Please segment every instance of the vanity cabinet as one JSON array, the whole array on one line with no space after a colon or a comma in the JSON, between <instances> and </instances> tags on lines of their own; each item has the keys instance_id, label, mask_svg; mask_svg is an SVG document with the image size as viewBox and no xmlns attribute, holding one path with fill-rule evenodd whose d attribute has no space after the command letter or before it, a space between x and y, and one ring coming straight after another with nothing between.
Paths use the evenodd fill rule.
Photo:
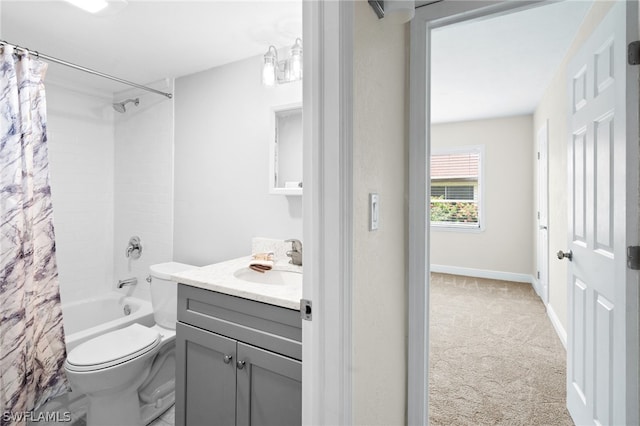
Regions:
<instances>
[{"instance_id":1,"label":"vanity cabinet","mask_svg":"<svg viewBox=\"0 0 640 426\"><path fill-rule=\"evenodd\" d=\"M204 425L301 425L301 319L298 311L181 284L178 288L178 321L176 329L176 425L196 426Z\"/></svg>"}]
</instances>

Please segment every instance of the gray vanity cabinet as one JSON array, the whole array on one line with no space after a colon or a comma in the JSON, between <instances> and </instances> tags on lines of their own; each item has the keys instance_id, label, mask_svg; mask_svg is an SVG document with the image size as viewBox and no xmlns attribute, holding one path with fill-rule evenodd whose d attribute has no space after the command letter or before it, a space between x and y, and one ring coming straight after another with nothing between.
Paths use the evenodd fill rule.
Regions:
<instances>
[{"instance_id":1,"label":"gray vanity cabinet","mask_svg":"<svg viewBox=\"0 0 640 426\"><path fill-rule=\"evenodd\" d=\"M299 312L293 310L179 284L178 295L178 322L176 330L176 426L222 425L301 425L301 322Z\"/></svg>"},{"instance_id":2,"label":"gray vanity cabinet","mask_svg":"<svg viewBox=\"0 0 640 426\"><path fill-rule=\"evenodd\" d=\"M178 323L176 329L177 368L176 399L176 408L183 406L182 415L178 417L178 408L176 412L176 425L234 425L236 413L236 399L235 395L236 379L235 362L225 363L224 357L235 353L236 341L231 339L184 324ZM177 386L183 383L187 386Z\"/></svg>"}]
</instances>

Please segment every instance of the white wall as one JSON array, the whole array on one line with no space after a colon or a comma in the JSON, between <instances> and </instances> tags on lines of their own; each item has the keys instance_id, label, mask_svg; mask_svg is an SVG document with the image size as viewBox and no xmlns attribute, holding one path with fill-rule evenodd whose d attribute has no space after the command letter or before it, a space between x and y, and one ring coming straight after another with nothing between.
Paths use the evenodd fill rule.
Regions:
<instances>
[{"instance_id":1,"label":"white wall","mask_svg":"<svg viewBox=\"0 0 640 426\"><path fill-rule=\"evenodd\" d=\"M108 291L113 280L113 204L114 154L113 115L110 97L83 93L68 87L62 87L45 80L47 101L50 170L58 269L62 301L66 303Z\"/></svg>"},{"instance_id":2,"label":"white wall","mask_svg":"<svg viewBox=\"0 0 640 426\"><path fill-rule=\"evenodd\" d=\"M366 2L355 2L353 129L353 192L354 196L353 241L353 310L352 314L353 340L353 424L374 425L406 424L407 346L407 284L405 274L405 260L407 240L408 145L407 104L408 32L406 26L394 24L387 19L379 20ZM380 206L380 228L376 231L368 231L368 199L370 191L378 193Z\"/></svg>"},{"instance_id":3,"label":"white wall","mask_svg":"<svg viewBox=\"0 0 640 426\"><path fill-rule=\"evenodd\" d=\"M114 112L115 151L114 176L115 181L113 263L115 272L114 289L118 280L133 277L139 278L136 286L124 287L123 292L150 300L149 284L145 281L150 265L171 261L173 256L173 151L174 147L173 100L157 94L137 90L122 92L114 96L113 103L130 98L140 98L140 103L137 107L132 103L127 104L125 113ZM141 238L143 249L142 256L136 260L124 257L129 238L135 235ZM149 85L164 92L173 92L173 81L164 81Z\"/></svg>"},{"instance_id":4,"label":"white wall","mask_svg":"<svg viewBox=\"0 0 640 426\"><path fill-rule=\"evenodd\" d=\"M437 227L431 227L431 265L468 268L522 275L523 280L534 274L535 242L532 238L531 229L535 206L532 199L533 186L532 143L532 115L431 125L432 150L474 145L484 145L482 190L484 209L484 230L479 232L443 230Z\"/></svg>"},{"instance_id":5,"label":"white wall","mask_svg":"<svg viewBox=\"0 0 640 426\"><path fill-rule=\"evenodd\" d=\"M568 231L567 160L567 148L568 132L566 115L568 102L566 68L568 62L612 6L614 2L594 2L593 6L587 15L553 80L547 88L543 97L534 114L534 131L540 128L545 120L549 119L549 273L549 305L566 331L567 325L567 293L568 265L566 261L560 262L555 258L555 254L559 249L566 250L568 242Z\"/></svg>"},{"instance_id":6,"label":"white wall","mask_svg":"<svg viewBox=\"0 0 640 426\"><path fill-rule=\"evenodd\" d=\"M268 186L270 122L271 107L302 101L302 90L300 81L271 88L262 87L261 79L262 55L247 59L177 79L175 85L175 199L174 256L176 260L197 265L209 264L249 254L251 247L251 238L257 236L285 239L302 237L302 198L293 196L270 195Z\"/></svg>"}]
</instances>

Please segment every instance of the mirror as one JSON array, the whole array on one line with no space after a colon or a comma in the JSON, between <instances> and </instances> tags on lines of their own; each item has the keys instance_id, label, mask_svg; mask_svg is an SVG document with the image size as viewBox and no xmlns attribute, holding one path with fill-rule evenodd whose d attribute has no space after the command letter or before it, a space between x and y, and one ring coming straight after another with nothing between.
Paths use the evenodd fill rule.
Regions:
<instances>
[{"instance_id":1,"label":"mirror","mask_svg":"<svg viewBox=\"0 0 640 426\"><path fill-rule=\"evenodd\" d=\"M300 103L276 107L272 108L272 125L270 157L270 193L285 195L302 195L303 160L302 153L302 107Z\"/></svg>"}]
</instances>

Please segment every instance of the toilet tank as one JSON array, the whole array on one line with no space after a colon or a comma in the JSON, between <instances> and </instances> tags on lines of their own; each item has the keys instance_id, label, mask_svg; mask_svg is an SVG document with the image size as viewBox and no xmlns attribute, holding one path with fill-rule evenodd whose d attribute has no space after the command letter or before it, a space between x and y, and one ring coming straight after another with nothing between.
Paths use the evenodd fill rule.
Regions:
<instances>
[{"instance_id":1,"label":"toilet tank","mask_svg":"<svg viewBox=\"0 0 640 426\"><path fill-rule=\"evenodd\" d=\"M177 283L171 280L170 275L184 271L196 268L196 266L175 262L168 262L150 266L150 288L155 322L160 326L169 329L175 329L177 318Z\"/></svg>"}]
</instances>

